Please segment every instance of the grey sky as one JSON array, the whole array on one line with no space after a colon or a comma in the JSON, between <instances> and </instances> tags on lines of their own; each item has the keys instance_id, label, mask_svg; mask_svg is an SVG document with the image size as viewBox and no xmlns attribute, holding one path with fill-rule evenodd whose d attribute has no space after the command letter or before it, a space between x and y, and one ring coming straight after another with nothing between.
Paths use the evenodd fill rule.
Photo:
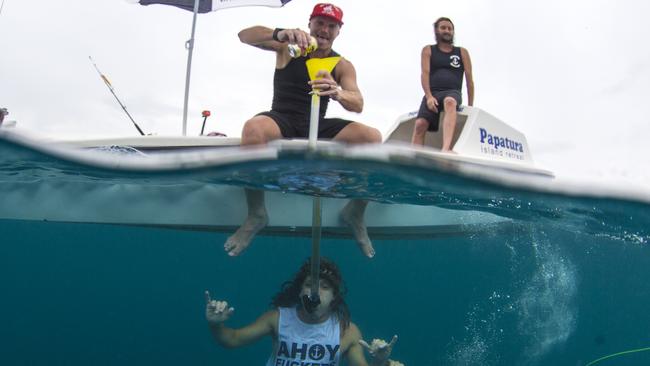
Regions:
<instances>
[{"instance_id":1,"label":"grey sky","mask_svg":"<svg viewBox=\"0 0 650 366\"><path fill-rule=\"evenodd\" d=\"M544 1L383 1L342 0L334 2L344 10L344 25L334 48L355 64L366 107L361 115L347 113L334 104L329 113L368 123L385 132L399 115L417 108L421 97L419 59L422 47L433 41L431 24L438 16L450 16L456 25L456 43L467 48L473 60L476 89L475 104L527 134L538 165L556 171L559 176L625 181L649 187L650 128L645 89L650 83L649 2L604 0ZM0 20L0 105L10 109L9 119L17 119L21 128L50 136L100 137L138 134L92 68L87 56L92 56L113 84L117 93L145 132L166 135L180 135L186 59L184 43L189 37L192 14L172 7L132 5L123 0L6 1ZM244 121L255 113L270 108L274 55L240 43L236 34L242 28L258 24L273 27L307 27L308 15L316 1L294 0L283 8L243 8L229 9L199 16L193 72L188 135L200 132L203 108L213 111L206 128L238 136Z\"/></svg>"}]
</instances>

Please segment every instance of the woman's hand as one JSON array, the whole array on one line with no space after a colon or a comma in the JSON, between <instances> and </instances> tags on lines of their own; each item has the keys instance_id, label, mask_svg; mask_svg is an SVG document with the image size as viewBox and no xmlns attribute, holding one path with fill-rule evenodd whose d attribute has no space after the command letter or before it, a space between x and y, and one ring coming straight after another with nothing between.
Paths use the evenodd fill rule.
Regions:
<instances>
[{"instance_id":1,"label":"woman's hand","mask_svg":"<svg viewBox=\"0 0 650 366\"><path fill-rule=\"evenodd\" d=\"M375 365L383 365L389 362L389 365L399 365L399 363L395 363L395 361L388 360L392 351L392 349L398 338L395 334L389 344L381 339L373 339L370 345L365 340L359 340L359 343L368 351L373 360L370 362Z\"/></svg>"},{"instance_id":2,"label":"woman's hand","mask_svg":"<svg viewBox=\"0 0 650 366\"><path fill-rule=\"evenodd\" d=\"M228 307L228 303L226 301L222 301L212 300L208 291L206 289L205 293L206 303L206 320L211 324L220 324L228 320L234 311L234 307Z\"/></svg>"}]
</instances>

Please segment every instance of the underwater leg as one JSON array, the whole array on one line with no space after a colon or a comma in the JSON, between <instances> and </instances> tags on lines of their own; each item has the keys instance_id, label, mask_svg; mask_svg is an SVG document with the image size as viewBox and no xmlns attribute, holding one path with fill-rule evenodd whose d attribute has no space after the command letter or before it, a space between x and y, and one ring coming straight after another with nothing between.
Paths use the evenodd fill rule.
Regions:
<instances>
[{"instance_id":1,"label":"underwater leg","mask_svg":"<svg viewBox=\"0 0 650 366\"><path fill-rule=\"evenodd\" d=\"M364 220L364 216L368 201L355 199L347 203L340 213L340 219L352 229L356 241L359 247L364 254L366 256L370 258L374 257L375 251L369 238Z\"/></svg>"},{"instance_id":2,"label":"underwater leg","mask_svg":"<svg viewBox=\"0 0 650 366\"><path fill-rule=\"evenodd\" d=\"M256 234L268 224L268 215L265 207L264 198L264 192L260 190L245 189L246 198L248 207L248 215L244 222L234 234L228 238L224 246L225 251L231 256L236 256L240 254L248 247Z\"/></svg>"}]
</instances>

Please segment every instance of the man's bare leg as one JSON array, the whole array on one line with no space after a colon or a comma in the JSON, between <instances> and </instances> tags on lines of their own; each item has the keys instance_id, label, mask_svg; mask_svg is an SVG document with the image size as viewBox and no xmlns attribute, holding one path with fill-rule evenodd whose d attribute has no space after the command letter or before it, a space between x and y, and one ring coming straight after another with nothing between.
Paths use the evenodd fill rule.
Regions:
<instances>
[{"instance_id":1,"label":"man's bare leg","mask_svg":"<svg viewBox=\"0 0 650 366\"><path fill-rule=\"evenodd\" d=\"M363 254L369 258L374 257L375 251L369 238L364 220L364 216L368 201L364 200L353 199L348 202L341 212L340 215L341 220L350 227L358 245Z\"/></svg>"},{"instance_id":2,"label":"man's bare leg","mask_svg":"<svg viewBox=\"0 0 650 366\"><path fill-rule=\"evenodd\" d=\"M444 109L445 113L443 119L443 140L442 151L451 152L451 145L456 125L457 115L457 104L456 100L450 97L446 97L444 100Z\"/></svg>"},{"instance_id":3,"label":"man's bare leg","mask_svg":"<svg viewBox=\"0 0 650 366\"><path fill-rule=\"evenodd\" d=\"M258 190L245 189L248 210L248 214L244 222L233 235L229 237L224 245L224 248L230 256L237 256L249 246L256 234L268 224L268 217L264 202L264 191Z\"/></svg>"},{"instance_id":4,"label":"man's bare leg","mask_svg":"<svg viewBox=\"0 0 650 366\"><path fill-rule=\"evenodd\" d=\"M347 203L340 213L341 220L350 227L357 243L362 252L368 257L371 258L375 255L375 251L369 238L364 220L364 216L368 201L355 199ZM353 122L340 131L335 138L335 140L352 144L373 143L381 143L382 139L381 133L376 129L357 122Z\"/></svg>"},{"instance_id":5,"label":"man's bare leg","mask_svg":"<svg viewBox=\"0 0 650 366\"><path fill-rule=\"evenodd\" d=\"M248 213L244 222L233 235L229 237L224 245L224 249L231 256L236 256L240 254L250 245L256 234L268 224L268 215L265 206L264 191L258 190L245 189ZM258 115L246 122L243 129L241 145L246 146L263 145L269 141L281 138L282 136L278 126L271 118L262 115Z\"/></svg>"},{"instance_id":6,"label":"man's bare leg","mask_svg":"<svg viewBox=\"0 0 650 366\"><path fill-rule=\"evenodd\" d=\"M427 129L428 131L429 123L425 118L419 118L415 120L412 138L412 144L417 145L424 145Z\"/></svg>"}]
</instances>

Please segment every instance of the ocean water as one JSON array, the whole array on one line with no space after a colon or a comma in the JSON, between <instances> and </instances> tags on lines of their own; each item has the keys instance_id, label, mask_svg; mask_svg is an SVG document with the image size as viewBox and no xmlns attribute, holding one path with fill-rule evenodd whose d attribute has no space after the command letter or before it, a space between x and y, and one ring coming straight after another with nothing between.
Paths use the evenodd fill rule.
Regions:
<instances>
[{"instance_id":1,"label":"ocean water","mask_svg":"<svg viewBox=\"0 0 650 366\"><path fill-rule=\"evenodd\" d=\"M322 195L326 207L348 198L364 198L384 209L407 213L410 208L448 215L452 221L418 230L410 225L369 229L377 254L372 260L362 256L348 233L334 229L322 239L322 253L340 265L348 290L346 297L353 319L367 340L400 336L391 357L409 365L585 365L604 356L650 347L650 204L632 199L569 195L508 186L473 178L440 167L304 156L291 154L273 160L150 171L87 165L19 143L0 139L0 315L0 365L264 365L272 347L269 338L239 349L222 349L212 341L204 316L204 290L210 290L212 297L227 300L237 309L227 324L236 328L251 322L269 307L270 299L310 255L311 237L299 230L263 232L239 258L228 257L222 247L233 225L152 225L81 222L74 217L163 217L172 220L206 213L183 206L177 189L190 196L206 186L240 191L242 186L267 189L270 195L280 193L274 200L310 199L310 195ZM596 365L649 365L650 351L638 351L603 360ZM167 200L175 216L146 205L153 199ZM291 216L287 211L270 212L278 227ZM215 202L215 213L230 209ZM115 197L127 195L128 206Z\"/></svg>"}]
</instances>

